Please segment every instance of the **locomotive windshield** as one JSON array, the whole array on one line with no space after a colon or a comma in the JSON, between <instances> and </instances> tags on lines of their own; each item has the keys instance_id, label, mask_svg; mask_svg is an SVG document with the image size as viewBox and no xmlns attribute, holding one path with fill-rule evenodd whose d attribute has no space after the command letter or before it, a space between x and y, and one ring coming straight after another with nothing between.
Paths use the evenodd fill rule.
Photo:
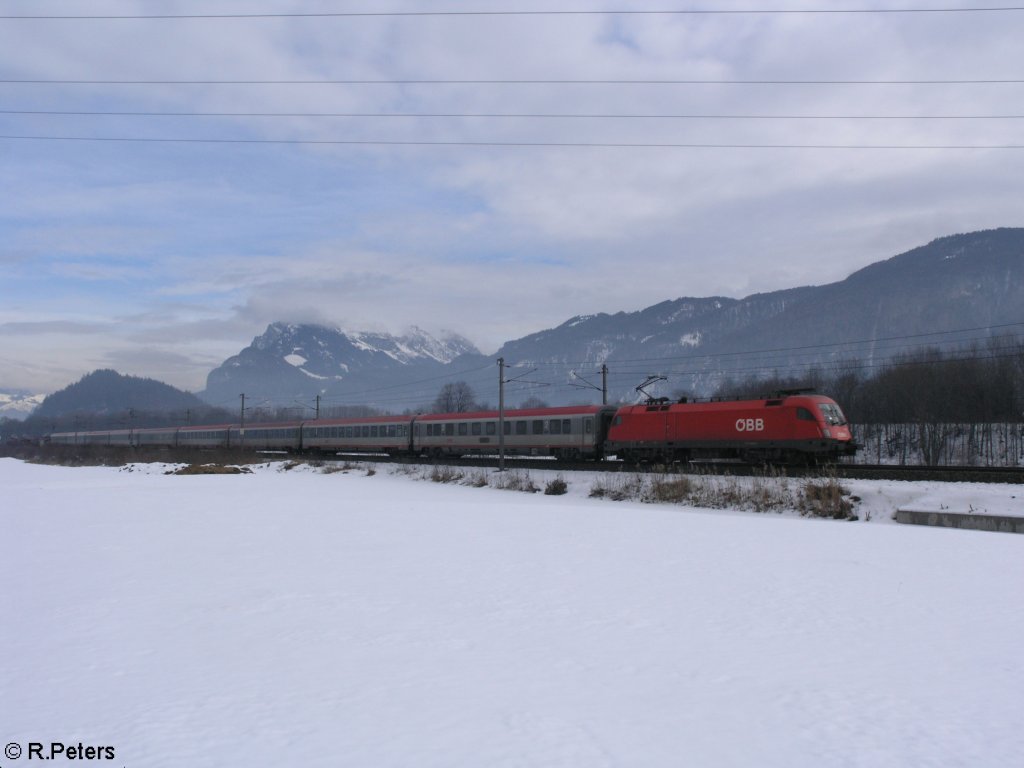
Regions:
<instances>
[{"instance_id":1,"label":"locomotive windshield","mask_svg":"<svg viewBox=\"0 0 1024 768\"><path fill-rule=\"evenodd\" d=\"M825 421L830 426L841 426L847 423L844 415L838 405L827 403L818 404Z\"/></svg>"}]
</instances>

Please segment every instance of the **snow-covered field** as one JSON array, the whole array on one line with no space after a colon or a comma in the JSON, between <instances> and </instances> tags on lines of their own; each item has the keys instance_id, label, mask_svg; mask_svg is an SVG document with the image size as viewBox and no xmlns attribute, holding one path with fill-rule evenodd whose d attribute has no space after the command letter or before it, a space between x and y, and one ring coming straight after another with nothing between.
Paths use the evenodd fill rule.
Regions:
<instances>
[{"instance_id":1,"label":"snow-covered field","mask_svg":"<svg viewBox=\"0 0 1024 768\"><path fill-rule=\"evenodd\" d=\"M1024 514L1024 488L870 482L849 483L861 500L861 522L813 520L787 514L703 510L586 498L591 480L569 477L570 494L557 497L425 482L383 471L328 474L273 465L238 476L168 476L158 467L58 469L0 458L0 577L4 622L0 637L0 742L26 750L18 762L0 757L3 768L27 763L30 743L115 747L117 766L521 767L796 766L1020 766L1024 757L1024 601L1024 536L896 525L890 518L896 505L968 506L1003 514Z\"/></svg>"}]
</instances>

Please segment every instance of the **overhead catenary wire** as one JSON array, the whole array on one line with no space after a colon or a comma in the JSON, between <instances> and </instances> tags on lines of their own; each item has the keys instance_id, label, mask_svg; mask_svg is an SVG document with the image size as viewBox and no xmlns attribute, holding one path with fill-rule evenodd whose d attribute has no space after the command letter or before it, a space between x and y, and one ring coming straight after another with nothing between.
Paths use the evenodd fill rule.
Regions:
<instances>
[{"instance_id":1,"label":"overhead catenary wire","mask_svg":"<svg viewBox=\"0 0 1024 768\"><path fill-rule=\"evenodd\" d=\"M592 149L683 149L706 150L720 149L741 150L844 150L871 151L964 150L1024 150L1024 144L890 144L762 143L660 142L607 142L557 141L439 140L321 139L200 138L194 137L71 136L8 134L0 136L0 140L15 141L171 144L333 146L410 147L541 148Z\"/></svg>"},{"instance_id":2,"label":"overhead catenary wire","mask_svg":"<svg viewBox=\"0 0 1024 768\"><path fill-rule=\"evenodd\" d=\"M1002 120L1024 120L1024 114L940 114L936 115L914 114L865 115L861 114L728 114L674 113L488 113L428 112L287 112L151 111L0 109L0 115L40 116L141 117L198 117L231 118L235 117L276 118L387 118L530 119L602 119L713 120Z\"/></svg>"},{"instance_id":3,"label":"overhead catenary wire","mask_svg":"<svg viewBox=\"0 0 1024 768\"><path fill-rule=\"evenodd\" d=\"M516 78L494 79L229 79L108 79L0 78L0 85L223 85L363 85L374 86L445 85L642 85L755 85L823 85L827 86L846 85L854 86L877 85L887 86L912 85L979 85L1024 84L1024 78L914 79L754 79L660 79L656 78L634 79L530 79Z\"/></svg>"},{"instance_id":4,"label":"overhead catenary wire","mask_svg":"<svg viewBox=\"0 0 1024 768\"><path fill-rule=\"evenodd\" d=\"M781 361L726 368L716 372L732 377L736 376L759 377L780 373L780 367L784 367L783 375L794 376L819 370L842 374L885 370L896 367L939 366L968 361L988 361L1017 358L1021 355L1020 338L1015 336L1011 345L1004 344L983 350L945 350L943 356L933 359L910 355L906 358L888 357L870 360L850 359L829 362L818 360L795 363ZM437 392L420 389L408 393L394 392L386 397L364 397L380 390L373 389L326 396L322 399L336 406L361 406L386 407L390 405L407 405L411 401L420 401L425 405L433 399ZM510 391L526 394L542 389L553 392L579 392L571 382L535 381L519 381L509 385ZM678 369L682 362L674 366L658 366L657 371L673 380L695 376L705 376L715 372L704 369ZM650 374L651 368L634 368L618 365L613 362L609 370L609 376L619 380L632 379ZM479 391L486 391L493 378L489 375L481 378L474 378L466 382ZM909 339L936 334L911 334L894 338ZM454 382L459 374L451 374L444 377L448 382ZM1024 325L1024 322L990 327L997 328ZM471 372L493 369L491 363ZM531 363L531 365L565 365L565 363ZM401 383L390 388L401 390L407 385ZM960 344L978 339L951 340ZM656 358L651 362L664 362L667 358Z\"/></svg>"},{"instance_id":5,"label":"overhead catenary wire","mask_svg":"<svg viewBox=\"0 0 1024 768\"><path fill-rule=\"evenodd\" d=\"M939 366L971 361L986 361L1017 358L1021 353L1018 349L996 350L987 354L962 354L936 359L891 359L837 363L831 366L833 370L842 373L852 373L856 371L871 371L902 367L927 366ZM806 362L786 367L786 371L779 371L778 365L764 365L734 368L720 372L728 376L744 375L756 377L757 374L770 374L779 373L793 378L795 372L803 371L808 372L817 369L824 371L828 364L819 362ZM662 369L662 374L672 378L688 377L709 374L706 370L681 370ZM639 376L646 375L647 372L611 370L609 376L634 379Z\"/></svg>"},{"instance_id":6,"label":"overhead catenary wire","mask_svg":"<svg viewBox=\"0 0 1024 768\"><path fill-rule=\"evenodd\" d=\"M812 8L794 9L772 8L723 9L703 8L677 9L580 9L453 10L305 12L196 13L166 14L0 14L0 20L100 21L119 20L152 21L179 20L303 19L404 18L439 17L584 16L661 16L768 15L888 15L1006 13L1024 11L1024 6L959 7L955 6L929 7L912 6L900 8Z\"/></svg>"},{"instance_id":7,"label":"overhead catenary wire","mask_svg":"<svg viewBox=\"0 0 1024 768\"><path fill-rule=\"evenodd\" d=\"M840 373L869 372L903 367L940 366L969 361L991 361L1016 358L1020 354L1017 349L990 354L955 356L932 360L893 360L863 361L856 363L847 363L834 367L834 372ZM427 407L436 393L427 394L403 396L397 395L385 398L358 399L358 395L324 396L324 407L357 407L386 408L390 405L407 407L410 401L418 400ZM759 378L757 374L772 374L777 372L777 366L751 366L721 372L729 376L743 376ZM789 367L785 373L792 378L799 378L801 372L807 373L824 367L817 363L806 363ZM707 371L678 371L666 369L661 372L671 382L686 377L707 373ZM545 392L579 392L569 383L560 384L552 382L544 387ZM608 375L613 378L635 380L644 373L617 370L612 369ZM523 395L538 392L538 386L510 387L510 391ZM292 402L286 398L265 398L263 402L267 406Z\"/></svg>"},{"instance_id":8,"label":"overhead catenary wire","mask_svg":"<svg viewBox=\"0 0 1024 768\"><path fill-rule=\"evenodd\" d=\"M1014 322L955 329L948 329L910 334L905 334L865 339L847 340L773 348L762 350L746 350L696 355L660 356L656 358L626 358L616 359L615 363L619 365L627 363L655 363L667 360L707 360L759 354L815 350L862 345L872 345L882 342L916 340L986 331L1001 331L1005 329L1024 327L1024 320ZM532 361L531 365L586 366L602 362L590 360L550 362ZM993 337L987 335L982 337L963 339L947 339L948 343L957 343L986 340Z\"/></svg>"}]
</instances>

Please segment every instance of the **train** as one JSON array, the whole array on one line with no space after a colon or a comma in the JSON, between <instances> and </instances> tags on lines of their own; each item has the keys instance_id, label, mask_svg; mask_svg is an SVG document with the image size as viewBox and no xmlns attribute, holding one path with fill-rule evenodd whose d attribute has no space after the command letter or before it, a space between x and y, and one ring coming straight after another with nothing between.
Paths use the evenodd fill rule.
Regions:
<instances>
[{"instance_id":1,"label":"train","mask_svg":"<svg viewBox=\"0 0 1024 768\"><path fill-rule=\"evenodd\" d=\"M543 456L564 460L599 460L616 458L631 462L679 462L728 459L752 463L811 463L835 461L858 450L843 412L834 399L802 390L776 392L759 398L667 401L664 397L636 405L586 405L471 412L322 419L287 422L141 428L50 433L49 444L184 448L219 448L318 453L371 453L437 459L476 455Z\"/></svg>"}]
</instances>

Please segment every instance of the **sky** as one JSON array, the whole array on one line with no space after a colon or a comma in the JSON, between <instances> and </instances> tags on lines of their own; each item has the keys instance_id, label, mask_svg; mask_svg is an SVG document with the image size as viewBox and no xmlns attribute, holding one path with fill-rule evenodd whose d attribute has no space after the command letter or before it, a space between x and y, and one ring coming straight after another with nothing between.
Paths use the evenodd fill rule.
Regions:
<instances>
[{"instance_id":1,"label":"sky","mask_svg":"<svg viewBox=\"0 0 1024 768\"><path fill-rule=\"evenodd\" d=\"M276 321L324 323L354 330L401 332L409 326L461 333L489 354L503 342L559 324L576 315L635 310L678 296L734 296L840 280L861 267L953 233L1022 224L1024 83L1024 72L1024 10L965 12L969 2L903 4L939 12L879 13L898 4L860 0L840 4L777 0L772 11L858 9L861 13L637 13L666 7L637 0L500 3L495 0L302 2L8 0L0 4L0 368L0 388L53 392L99 367L154 378L198 392L208 373ZM677 4L685 9L764 10L765 3L732 1ZM77 14L122 18L9 18ZM141 15L194 16L189 18L123 18Z\"/></svg>"}]
</instances>

